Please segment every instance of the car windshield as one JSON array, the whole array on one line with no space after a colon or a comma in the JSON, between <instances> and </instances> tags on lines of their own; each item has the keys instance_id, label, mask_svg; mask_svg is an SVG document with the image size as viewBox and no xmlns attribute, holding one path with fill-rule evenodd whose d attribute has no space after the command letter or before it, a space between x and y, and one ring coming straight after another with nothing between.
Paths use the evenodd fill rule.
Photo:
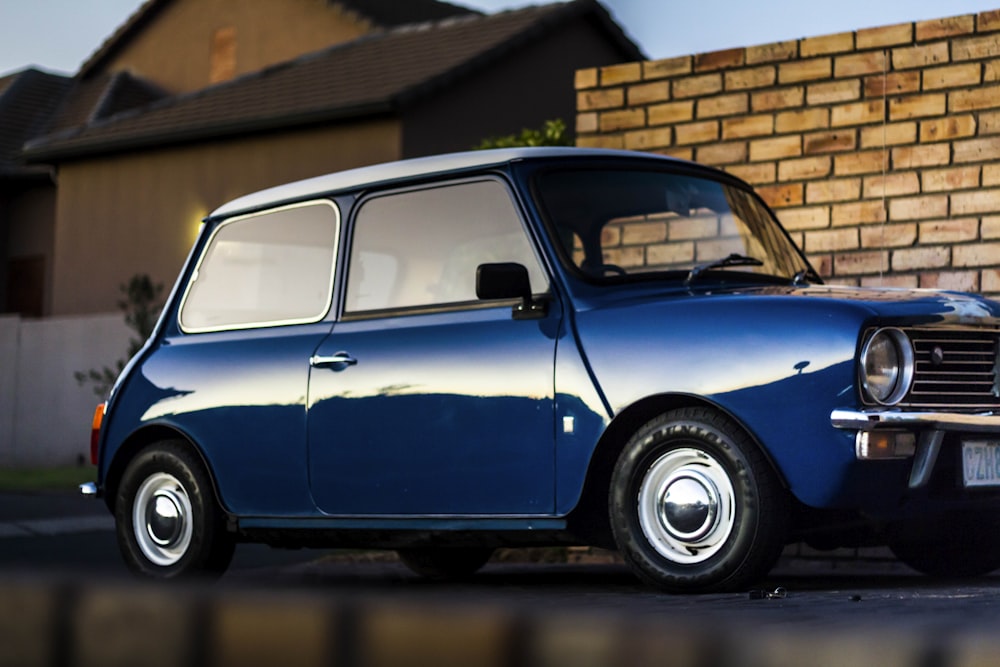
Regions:
<instances>
[{"instance_id":1,"label":"car windshield","mask_svg":"<svg viewBox=\"0 0 1000 667\"><path fill-rule=\"evenodd\" d=\"M536 192L543 210L563 252L564 259L590 280L618 280L622 276L679 279L689 282L723 276L719 271L740 271L743 277L800 281L806 278L819 279L766 207L750 191L733 184L667 171L594 168L554 170L541 173L536 182Z\"/></svg>"}]
</instances>

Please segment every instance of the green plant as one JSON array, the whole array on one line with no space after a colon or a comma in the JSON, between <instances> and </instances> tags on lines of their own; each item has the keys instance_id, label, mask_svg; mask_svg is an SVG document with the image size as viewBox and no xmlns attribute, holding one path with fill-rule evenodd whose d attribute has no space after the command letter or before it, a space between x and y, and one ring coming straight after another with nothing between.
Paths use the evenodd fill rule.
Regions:
<instances>
[{"instance_id":1,"label":"green plant","mask_svg":"<svg viewBox=\"0 0 1000 667\"><path fill-rule=\"evenodd\" d=\"M506 148L526 146L570 146L571 142L568 136L565 122L561 119L546 120L541 129L534 129L524 128L520 133L484 139L475 149L479 150L497 148Z\"/></svg>"},{"instance_id":2,"label":"green plant","mask_svg":"<svg viewBox=\"0 0 1000 667\"><path fill-rule=\"evenodd\" d=\"M105 397L128 360L138 352L153 330L162 305L160 298L164 286L158 283L154 284L147 274L136 274L126 283L120 284L119 289L123 296L117 303L118 308L123 312L126 325L138 335L130 338L126 357L116 361L113 367L105 366L101 368L75 372L74 377L81 386L91 384L95 394L101 397Z\"/></svg>"}]
</instances>

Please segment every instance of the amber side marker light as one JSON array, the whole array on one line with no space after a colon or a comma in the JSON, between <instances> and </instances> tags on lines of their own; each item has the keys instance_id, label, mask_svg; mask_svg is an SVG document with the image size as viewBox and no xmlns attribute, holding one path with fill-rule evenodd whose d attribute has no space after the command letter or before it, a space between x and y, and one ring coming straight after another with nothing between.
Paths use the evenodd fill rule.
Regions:
<instances>
[{"instance_id":1,"label":"amber side marker light","mask_svg":"<svg viewBox=\"0 0 1000 667\"><path fill-rule=\"evenodd\" d=\"M866 460L875 459L895 459L912 457L915 453L916 447L916 439L914 434L907 432L883 431L859 432L856 441L856 454L858 459Z\"/></svg>"},{"instance_id":2,"label":"amber side marker light","mask_svg":"<svg viewBox=\"0 0 1000 667\"><path fill-rule=\"evenodd\" d=\"M106 407L106 403L101 403L96 407L93 418L90 440L90 459L92 465L98 465L98 448L100 431L105 413Z\"/></svg>"}]
</instances>

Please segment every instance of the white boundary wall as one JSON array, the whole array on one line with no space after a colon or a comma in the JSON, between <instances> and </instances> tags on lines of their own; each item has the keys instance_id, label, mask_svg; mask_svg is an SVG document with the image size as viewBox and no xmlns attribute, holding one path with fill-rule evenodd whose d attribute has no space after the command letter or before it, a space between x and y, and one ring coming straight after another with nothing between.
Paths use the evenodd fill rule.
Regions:
<instances>
[{"instance_id":1,"label":"white boundary wall","mask_svg":"<svg viewBox=\"0 0 1000 667\"><path fill-rule=\"evenodd\" d=\"M74 372L111 366L125 355L132 332L127 328L121 314L24 320L16 316L0 316L0 467L39 467L76 465L82 457L89 464L89 431L94 409L100 399L89 384L80 386L74 377Z\"/></svg>"}]
</instances>

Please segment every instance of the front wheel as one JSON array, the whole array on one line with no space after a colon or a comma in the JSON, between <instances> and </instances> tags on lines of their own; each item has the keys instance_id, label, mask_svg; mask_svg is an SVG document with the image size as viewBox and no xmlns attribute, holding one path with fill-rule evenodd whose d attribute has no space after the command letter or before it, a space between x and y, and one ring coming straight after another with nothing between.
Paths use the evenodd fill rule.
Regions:
<instances>
[{"instance_id":1,"label":"front wheel","mask_svg":"<svg viewBox=\"0 0 1000 667\"><path fill-rule=\"evenodd\" d=\"M180 441L164 441L151 446L139 454L127 465L115 498L115 517L119 547L127 566L135 573L144 576L163 579L196 575L217 576L227 568L233 556L235 541L225 529L223 513L217 508L209 479L197 457Z\"/></svg>"},{"instance_id":2,"label":"front wheel","mask_svg":"<svg viewBox=\"0 0 1000 667\"><path fill-rule=\"evenodd\" d=\"M710 409L690 408L671 411L644 425L627 443L612 474L609 504L610 518L614 536L623 557L637 575L646 582L669 592L687 592L736 589L764 576L773 566L783 547L788 525L788 502L785 490L753 441L729 419Z\"/></svg>"}]
</instances>

